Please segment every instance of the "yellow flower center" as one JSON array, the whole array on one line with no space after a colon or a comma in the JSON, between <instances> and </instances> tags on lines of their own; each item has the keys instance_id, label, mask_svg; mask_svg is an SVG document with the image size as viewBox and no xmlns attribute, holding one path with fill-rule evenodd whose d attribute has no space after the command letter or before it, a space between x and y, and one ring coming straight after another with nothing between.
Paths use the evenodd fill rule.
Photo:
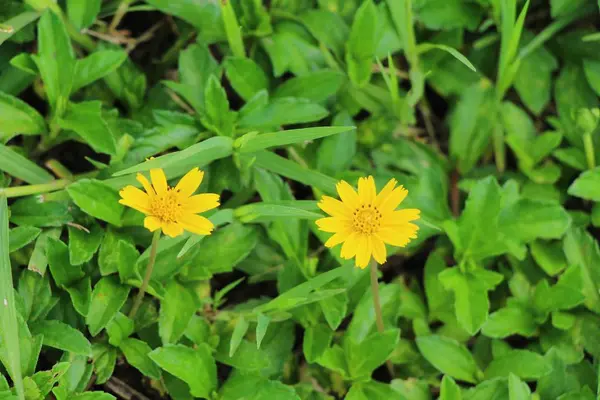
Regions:
<instances>
[{"instance_id":1,"label":"yellow flower center","mask_svg":"<svg viewBox=\"0 0 600 400\"><path fill-rule=\"evenodd\" d=\"M381 218L381 212L374 206L370 204L363 204L353 212L353 228L360 233L369 235L374 233L379 230Z\"/></svg>"},{"instance_id":2,"label":"yellow flower center","mask_svg":"<svg viewBox=\"0 0 600 400\"><path fill-rule=\"evenodd\" d=\"M160 219L164 222L176 222L181 215L182 205L176 191L170 187L164 194L153 196L150 201L150 210L152 215Z\"/></svg>"}]
</instances>

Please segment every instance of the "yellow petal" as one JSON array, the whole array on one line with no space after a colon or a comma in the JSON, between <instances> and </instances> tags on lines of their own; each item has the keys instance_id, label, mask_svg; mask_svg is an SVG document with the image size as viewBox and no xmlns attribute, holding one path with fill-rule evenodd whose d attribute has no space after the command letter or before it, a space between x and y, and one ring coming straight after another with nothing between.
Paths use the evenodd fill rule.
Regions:
<instances>
[{"instance_id":1,"label":"yellow petal","mask_svg":"<svg viewBox=\"0 0 600 400\"><path fill-rule=\"evenodd\" d=\"M175 188L175 189L181 196L186 197L190 196L197 190L201 183L205 172L199 170L198 168L194 168L186 174L179 182Z\"/></svg>"},{"instance_id":2,"label":"yellow petal","mask_svg":"<svg viewBox=\"0 0 600 400\"><path fill-rule=\"evenodd\" d=\"M155 231L161 227L161 221L158 217L149 216L144 219L144 227L150 231L153 232Z\"/></svg>"},{"instance_id":3,"label":"yellow petal","mask_svg":"<svg viewBox=\"0 0 600 400\"><path fill-rule=\"evenodd\" d=\"M361 235L361 238L359 239L356 254L356 266L363 269L367 267L371 258L372 248L371 237L366 235Z\"/></svg>"},{"instance_id":4,"label":"yellow petal","mask_svg":"<svg viewBox=\"0 0 600 400\"><path fill-rule=\"evenodd\" d=\"M340 232L336 233L332 236L324 243L327 248L331 248L343 242L348 238L351 233L351 231L343 231L345 232Z\"/></svg>"},{"instance_id":5,"label":"yellow petal","mask_svg":"<svg viewBox=\"0 0 600 400\"><path fill-rule=\"evenodd\" d=\"M341 180L336 186L337 191L342 201L351 209L357 209L360 205L359 197L358 195L352 186L345 181Z\"/></svg>"},{"instance_id":6,"label":"yellow petal","mask_svg":"<svg viewBox=\"0 0 600 400\"><path fill-rule=\"evenodd\" d=\"M361 236L358 232L352 232L348 237L344 243L341 250L341 257L347 260L353 258L356 254L357 244Z\"/></svg>"},{"instance_id":7,"label":"yellow petal","mask_svg":"<svg viewBox=\"0 0 600 400\"><path fill-rule=\"evenodd\" d=\"M385 199L383 199L379 207L380 212L383 214L389 213L395 210L406 197L408 195L408 191L403 186L399 186L392 191Z\"/></svg>"},{"instance_id":8,"label":"yellow petal","mask_svg":"<svg viewBox=\"0 0 600 400\"><path fill-rule=\"evenodd\" d=\"M141 212L148 214L149 212L149 196L145 193L139 189L135 187L130 185L122 189L119 193L122 198L119 203L135 209Z\"/></svg>"},{"instance_id":9,"label":"yellow petal","mask_svg":"<svg viewBox=\"0 0 600 400\"><path fill-rule=\"evenodd\" d=\"M161 195L167 192L168 187L166 177L162 169L151 169L150 174L152 183L157 195Z\"/></svg>"},{"instance_id":10,"label":"yellow petal","mask_svg":"<svg viewBox=\"0 0 600 400\"><path fill-rule=\"evenodd\" d=\"M156 194L152 186L146 177L140 173L138 173L136 177L136 178L142 185L147 193L147 194L151 196Z\"/></svg>"},{"instance_id":11,"label":"yellow petal","mask_svg":"<svg viewBox=\"0 0 600 400\"><path fill-rule=\"evenodd\" d=\"M371 204L374 202L376 195L376 188L374 180L372 176L367 177L363 177L359 178L358 185L358 194L361 204Z\"/></svg>"},{"instance_id":12,"label":"yellow petal","mask_svg":"<svg viewBox=\"0 0 600 400\"><path fill-rule=\"evenodd\" d=\"M420 219L420 210L416 209L401 209L403 210L393 211L390 213L383 215L382 224L384 227L396 225L402 225L408 222Z\"/></svg>"},{"instance_id":13,"label":"yellow petal","mask_svg":"<svg viewBox=\"0 0 600 400\"><path fill-rule=\"evenodd\" d=\"M388 182L382 190L376 197L374 204L377 208L381 205L382 201L386 199L392 192L397 184L397 180L393 178L388 181Z\"/></svg>"},{"instance_id":14,"label":"yellow petal","mask_svg":"<svg viewBox=\"0 0 600 400\"><path fill-rule=\"evenodd\" d=\"M322 218L315 221L320 230L325 232L334 233L342 231L348 230L350 222L348 220L344 220L340 218L332 217L328 217L326 218Z\"/></svg>"},{"instance_id":15,"label":"yellow petal","mask_svg":"<svg viewBox=\"0 0 600 400\"><path fill-rule=\"evenodd\" d=\"M343 217L348 219L352 217L352 211L347 205L340 201L332 197L328 196L323 196L321 200L318 204L319 208L328 214L335 217Z\"/></svg>"},{"instance_id":16,"label":"yellow petal","mask_svg":"<svg viewBox=\"0 0 600 400\"><path fill-rule=\"evenodd\" d=\"M163 233L168 236L173 238L183 234L184 230L182 225L178 223L174 223L173 222L169 223L163 224Z\"/></svg>"},{"instance_id":17,"label":"yellow petal","mask_svg":"<svg viewBox=\"0 0 600 400\"><path fill-rule=\"evenodd\" d=\"M410 223L405 223L407 224L394 226L390 228L385 228L381 229L377 232L376 236L388 244L399 247L405 247L411 240L417 237L418 226L414 224Z\"/></svg>"},{"instance_id":18,"label":"yellow petal","mask_svg":"<svg viewBox=\"0 0 600 400\"><path fill-rule=\"evenodd\" d=\"M202 193L204 194L195 195L187 198L183 204L183 208L186 213L195 214L210 210L215 208L220 205L219 201L220 197L218 194L208 193Z\"/></svg>"},{"instance_id":19,"label":"yellow petal","mask_svg":"<svg viewBox=\"0 0 600 400\"><path fill-rule=\"evenodd\" d=\"M372 242L373 256L375 259L379 264L383 264L385 263L387 258L386 249L385 245L383 241L377 237L374 236L371 238Z\"/></svg>"},{"instance_id":20,"label":"yellow petal","mask_svg":"<svg viewBox=\"0 0 600 400\"><path fill-rule=\"evenodd\" d=\"M184 229L190 232L201 235L210 235L214 228L214 224L209 220L203 216L192 214L186 214L178 221Z\"/></svg>"}]
</instances>

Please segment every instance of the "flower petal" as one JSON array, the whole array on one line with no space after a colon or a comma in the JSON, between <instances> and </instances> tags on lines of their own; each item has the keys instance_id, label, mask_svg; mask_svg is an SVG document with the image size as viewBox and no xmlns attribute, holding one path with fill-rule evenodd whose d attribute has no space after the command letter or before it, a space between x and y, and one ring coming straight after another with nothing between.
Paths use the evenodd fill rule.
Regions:
<instances>
[{"instance_id":1,"label":"flower petal","mask_svg":"<svg viewBox=\"0 0 600 400\"><path fill-rule=\"evenodd\" d=\"M163 233L168 236L173 238L183 234L184 230L183 226L181 224L172 222L170 223L163 224Z\"/></svg>"},{"instance_id":2,"label":"flower petal","mask_svg":"<svg viewBox=\"0 0 600 400\"><path fill-rule=\"evenodd\" d=\"M146 193L139 189L133 186L129 185L122 189L119 193L122 199L118 201L119 203L135 209L146 214L150 213L149 212L149 197Z\"/></svg>"},{"instance_id":3,"label":"flower petal","mask_svg":"<svg viewBox=\"0 0 600 400\"><path fill-rule=\"evenodd\" d=\"M389 213L395 210L406 197L408 194L408 190L403 187L404 186L399 186L392 191L385 199L383 199L379 207L380 212L383 214Z\"/></svg>"},{"instance_id":4,"label":"flower petal","mask_svg":"<svg viewBox=\"0 0 600 400\"><path fill-rule=\"evenodd\" d=\"M184 229L190 232L201 235L210 235L214 228L214 224L209 220L203 216L192 214L186 214L178 221Z\"/></svg>"},{"instance_id":5,"label":"flower petal","mask_svg":"<svg viewBox=\"0 0 600 400\"><path fill-rule=\"evenodd\" d=\"M161 228L161 220L158 218L153 216L149 216L144 219L144 227L150 231L153 232L160 228Z\"/></svg>"},{"instance_id":6,"label":"flower petal","mask_svg":"<svg viewBox=\"0 0 600 400\"><path fill-rule=\"evenodd\" d=\"M184 212L192 214L196 214L216 208L220 205L219 201L221 197L217 194L211 193L202 193L204 194L195 195L187 198L183 205Z\"/></svg>"},{"instance_id":7,"label":"flower petal","mask_svg":"<svg viewBox=\"0 0 600 400\"><path fill-rule=\"evenodd\" d=\"M344 203L332 197L328 196L323 196L321 200L318 204L319 208L328 214L335 217L352 218L352 210Z\"/></svg>"},{"instance_id":8,"label":"flower petal","mask_svg":"<svg viewBox=\"0 0 600 400\"><path fill-rule=\"evenodd\" d=\"M385 263L387 259L387 255L386 248L384 242L379 238L374 236L370 239L372 240L372 244L373 256L374 258L380 265Z\"/></svg>"},{"instance_id":9,"label":"flower petal","mask_svg":"<svg viewBox=\"0 0 600 400\"><path fill-rule=\"evenodd\" d=\"M320 230L331 233L335 233L348 230L350 221L339 218L335 217L328 217L326 218L322 218L315 221Z\"/></svg>"},{"instance_id":10,"label":"flower petal","mask_svg":"<svg viewBox=\"0 0 600 400\"><path fill-rule=\"evenodd\" d=\"M336 186L337 191L343 203L347 205L351 209L357 209L360 205L359 197L358 195L352 186L345 181L341 180Z\"/></svg>"},{"instance_id":11,"label":"flower petal","mask_svg":"<svg viewBox=\"0 0 600 400\"><path fill-rule=\"evenodd\" d=\"M356 266L362 269L367 267L371 258L372 248L371 237L366 235L361 235L360 240L359 238L356 254Z\"/></svg>"},{"instance_id":12,"label":"flower petal","mask_svg":"<svg viewBox=\"0 0 600 400\"><path fill-rule=\"evenodd\" d=\"M161 195L167 192L168 186L166 177L164 171L161 169L151 169L150 174L152 183L157 195Z\"/></svg>"},{"instance_id":13,"label":"flower petal","mask_svg":"<svg viewBox=\"0 0 600 400\"><path fill-rule=\"evenodd\" d=\"M386 199L392 192L398 183L396 179L392 178L388 182L381 191L376 197L374 204L377 208L381 205L382 201Z\"/></svg>"},{"instance_id":14,"label":"flower petal","mask_svg":"<svg viewBox=\"0 0 600 400\"><path fill-rule=\"evenodd\" d=\"M391 227L381 229L377 232L376 236L383 241L388 244L399 247L405 247L411 240L417 237L417 232L419 228L417 225L411 223L407 223L402 225L398 225Z\"/></svg>"},{"instance_id":15,"label":"flower petal","mask_svg":"<svg viewBox=\"0 0 600 400\"><path fill-rule=\"evenodd\" d=\"M403 210L393 211L390 213L383 215L382 224L385 227L399 225L403 225L411 221L418 220L420 217L420 209L401 209Z\"/></svg>"},{"instance_id":16,"label":"flower petal","mask_svg":"<svg viewBox=\"0 0 600 400\"><path fill-rule=\"evenodd\" d=\"M359 240L361 235L357 232L352 232L348 237L344 243L341 250L341 258L348 260L354 257L356 253L357 248L357 244Z\"/></svg>"},{"instance_id":17,"label":"flower petal","mask_svg":"<svg viewBox=\"0 0 600 400\"><path fill-rule=\"evenodd\" d=\"M351 233L351 231L342 231L344 232L340 232L336 233L329 238L325 243L326 248L331 248L347 240Z\"/></svg>"},{"instance_id":18,"label":"flower petal","mask_svg":"<svg viewBox=\"0 0 600 400\"><path fill-rule=\"evenodd\" d=\"M136 178L142 185L147 193L147 194L151 196L156 194L156 193L153 188L149 181L145 176L140 173L136 174Z\"/></svg>"},{"instance_id":19,"label":"flower petal","mask_svg":"<svg viewBox=\"0 0 600 400\"><path fill-rule=\"evenodd\" d=\"M181 196L185 197L189 197L197 190L201 183L205 172L199 170L198 168L193 168L182 178L176 186L175 189Z\"/></svg>"},{"instance_id":20,"label":"flower petal","mask_svg":"<svg viewBox=\"0 0 600 400\"><path fill-rule=\"evenodd\" d=\"M372 176L364 177L359 178L358 183L358 194L361 204L372 204L376 197L376 189L375 182Z\"/></svg>"}]
</instances>

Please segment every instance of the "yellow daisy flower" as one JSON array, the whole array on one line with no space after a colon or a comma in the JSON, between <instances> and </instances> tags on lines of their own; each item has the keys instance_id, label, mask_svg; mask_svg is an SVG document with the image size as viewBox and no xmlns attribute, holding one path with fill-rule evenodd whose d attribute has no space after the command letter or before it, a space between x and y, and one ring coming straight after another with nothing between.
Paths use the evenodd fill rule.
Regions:
<instances>
[{"instance_id":1,"label":"yellow daisy flower","mask_svg":"<svg viewBox=\"0 0 600 400\"><path fill-rule=\"evenodd\" d=\"M418 226L410 222L420 218L420 210L416 209L395 210L406 197L409 192L402 186L396 187L398 181L391 179L378 195L373 177L370 176L358 180L358 194L351 185L344 181L340 181L336 187L341 201L328 196L323 196L318 206L330 216L315 221L320 230L335 234L326 241L325 246L330 248L342 243L341 257L345 259L356 258L356 266L363 268L367 267L372 256L380 264L385 263L387 258L385 244L401 247L405 247L411 240L417 237Z\"/></svg>"},{"instance_id":2,"label":"yellow daisy flower","mask_svg":"<svg viewBox=\"0 0 600 400\"><path fill-rule=\"evenodd\" d=\"M213 223L205 217L196 214L216 208L220 205L218 194L208 193L193 195L200 185L204 176L204 172L195 167L185 175L174 188L168 186L166 177L162 169L151 169L150 174L152 185L144 175L138 173L136 179L144 186L145 192L133 186L129 185L120 191L121 199L119 203L135 209L147 215L144 221L144 226L152 232L161 229L163 233L171 237L179 236L186 230L193 233L203 235L210 235L214 227Z\"/></svg>"}]
</instances>

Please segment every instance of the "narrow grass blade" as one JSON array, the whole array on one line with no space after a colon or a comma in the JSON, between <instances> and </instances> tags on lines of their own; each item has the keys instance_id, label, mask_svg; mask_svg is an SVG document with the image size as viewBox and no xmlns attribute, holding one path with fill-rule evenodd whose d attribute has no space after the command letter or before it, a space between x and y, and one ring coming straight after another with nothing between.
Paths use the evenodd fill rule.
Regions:
<instances>
[{"instance_id":1,"label":"narrow grass blade","mask_svg":"<svg viewBox=\"0 0 600 400\"><path fill-rule=\"evenodd\" d=\"M53 177L45 170L26 158L17 153L10 148L1 144L0 145L0 171L3 171L30 184L40 184L47 183L53 180Z\"/></svg>"},{"instance_id":2,"label":"narrow grass blade","mask_svg":"<svg viewBox=\"0 0 600 400\"><path fill-rule=\"evenodd\" d=\"M240 207L235 210L235 215L242 223L260 222L267 220L277 219L282 218L286 219L293 218L314 220L323 217L322 214L309 211L289 205L272 204L264 203L253 203Z\"/></svg>"},{"instance_id":3,"label":"narrow grass blade","mask_svg":"<svg viewBox=\"0 0 600 400\"><path fill-rule=\"evenodd\" d=\"M230 0L220 0L221 7L221 11L227 38L233 54L237 57L245 57L245 51L240 27Z\"/></svg>"},{"instance_id":4,"label":"narrow grass blade","mask_svg":"<svg viewBox=\"0 0 600 400\"><path fill-rule=\"evenodd\" d=\"M0 27L0 45L7 40L13 35L19 31L25 26L34 21L38 18L40 14L36 12L24 12L6 21L4 21Z\"/></svg>"},{"instance_id":5,"label":"narrow grass blade","mask_svg":"<svg viewBox=\"0 0 600 400\"><path fill-rule=\"evenodd\" d=\"M21 370L19 337L18 332L17 315L15 305L12 272L9 254L9 216L6 196L0 194L0 302L0 325L2 328L2 343L6 348L6 353L8 356L8 365L5 365L14 383L18 396L20 400L24 400L24 391Z\"/></svg>"},{"instance_id":6,"label":"narrow grass blade","mask_svg":"<svg viewBox=\"0 0 600 400\"><path fill-rule=\"evenodd\" d=\"M476 69L470 61L463 55L457 50L451 47L442 44L428 43L422 43L418 45L418 53L424 53L431 50L436 49L448 52L450 54L470 69L476 73Z\"/></svg>"}]
</instances>

